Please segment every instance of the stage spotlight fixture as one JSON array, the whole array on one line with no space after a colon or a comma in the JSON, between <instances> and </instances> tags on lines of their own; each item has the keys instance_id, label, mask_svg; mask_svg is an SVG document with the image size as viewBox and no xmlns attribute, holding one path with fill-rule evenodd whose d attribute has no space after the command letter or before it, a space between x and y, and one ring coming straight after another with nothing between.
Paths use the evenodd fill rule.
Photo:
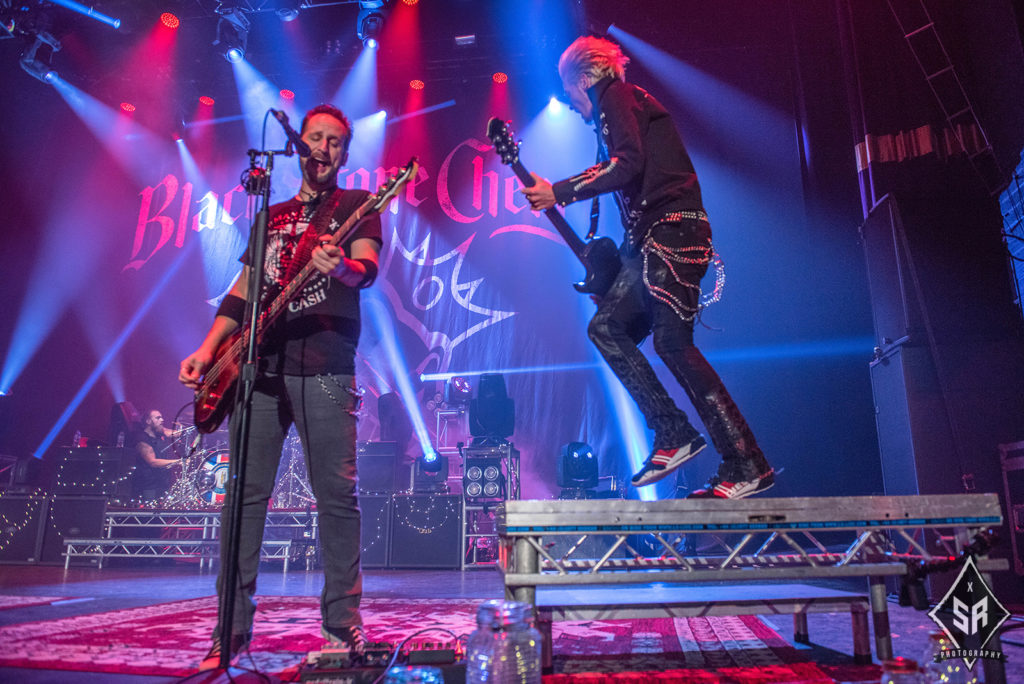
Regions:
<instances>
[{"instance_id":1,"label":"stage spotlight fixture","mask_svg":"<svg viewBox=\"0 0 1024 684\"><path fill-rule=\"evenodd\" d=\"M410 88L414 90L420 90L424 89L425 85L423 81L417 79L413 79L415 80L410 81Z\"/></svg>"},{"instance_id":2,"label":"stage spotlight fixture","mask_svg":"<svg viewBox=\"0 0 1024 684\"><path fill-rule=\"evenodd\" d=\"M301 6L301 0L279 0L279 5L276 10L276 15L283 21L288 22L293 21L298 18Z\"/></svg>"},{"instance_id":3,"label":"stage spotlight fixture","mask_svg":"<svg viewBox=\"0 0 1024 684\"><path fill-rule=\"evenodd\" d=\"M460 376L455 376L448 379L445 384L444 397L444 401L449 405L464 405L469 403L472 398L472 388L468 379Z\"/></svg>"},{"instance_id":4,"label":"stage spotlight fixture","mask_svg":"<svg viewBox=\"0 0 1024 684\"><path fill-rule=\"evenodd\" d=\"M136 109L135 105L129 102L120 102L120 108L123 112L128 113L133 113Z\"/></svg>"},{"instance_id":5,"label":"stage spotlight fixture","mask_svg":"<svg viewBox=\"0 0 1024 684\"><path fill-rule=\"evenodd\" d=\"M467 450L465 456L463 483L463 492L467 503L475 503L485 501L504 500L506 495L506 480L502 468L502 461L500 457L490 456L485 457L472 455L472 451Z\"/></svg>"},{"instance_id":6,"label":"stage spotlight fixture","mask_svg":"<svg viewBox=\"0 0 1024 684\"><path fill-rule=\"evenodd\" d=\"M467 34L465 35L455 36L454 41L456 46L461 47L471 46L476 44L476 34Z\"/></svg>"},{"instance_id":7,"label":"stage spotlight fixture","mask_svg":"<svg viewBox=\"0 0 1024 684\"><path fill-rule=\"evenodd\" d=\"M170 29L177 29L180 25L180 19L174 14L169 12L161 13L160 19L161 23L166 27Z\"/></svg>"},{"instance_id":8,"label":"stage spotlight fixture","mask_svg":"<svg viewBox=\"0 0 1024 684\"><path fill-rule=\"evenodd\" d=\"M212 106L216 103L213 97L203 95L199 99L199 103L205 106Z\"/></svg>"},{"instance_id":9,"label":"stage spotlight fixture","mask_svg":"<svg viewBox=\"0 0 1024 684\"><path fill-rule=\"evenodd\" d=\"M497 84L505 84L508 80L508 75L504 72L497 71L492 76L493 82Z\"/></svg>"},{"instance_id":10,"label":"stage spotlight fixture","mask_svg":"<svg viewBox=\"0 0 1024 684\"><path fill-rule=\"evenodd\" d=\"M557 465L556 484L563 489L583 490L594 489L598 486L598 463L592 448L587 444L580 442L570 442L562 447Z\"/></svg>"},{"instance_id":11,"label":"stage spotlight fixture","mask_svg":"<svg viewBox=\"0 0 1024 684\"><path fill-rule=\"evenodd\" d=\"M385 19L383 2L379 7L367 7L365 3L361 3L362 7L357 18L357 36L362 41L365 48L376 49L379 45L379 40L383 27Z\"/></svg>"},{"instance_id":12,"label":"stage spotlight fixture","mask_svg":"<svg viewBox=\"0 0 1024 684\"><path fill-rule=\"evenodd\" d=\"M44 30L36 33L33 45L23 53L20 59L21 66L26 72L42 82L51 83L57 78L57 73L51 66L53 54L61 49L61 43L53 36Z\"/></svg>"},{"instance_id":13,"label":"stage spotlight fixture","mask_svg":"<svg viewBox=\"0 0 1024 684\"><path fill-rule=\"evenodd\" d=\"M224 58L228 61L233 63L241 61L245 56L248 34L251 24L249 17L239 7L221 10L221 17L218 21L217 28L217 36L213 44L219 47Z\"/></svg>"},{"instance_id":14,"label":"stage spotlight fixture","mask_svg":"<svg viewBox=\"0 0 1024 684\"><path fill-rule=\"evenodd\" d=\"M289 100L294 100L295 96L294 92L288 89L282 89L279 93L282 99Z\"/></svg>"},{"instance_id":15,"label":"stage spotlight fixture","mask_svg":"<svg viewBox=\"0 0 1024 684\"><path fill-rule=\"evenodd\" d=\"M424 472L435 473L440 471L442 460L436 451L428 451L421 456L421 467Z\"/></svg>"},{"instance_id":16,"label":"stage spotlight fixture","mask_svg":"<svg viewBox=\"0 0 1024 684\"><path fill-rule=\"evenodd\" d=\"M473 437L473 445L493 444L503 442L514 432L515 412L514 401L507 396L504 376L500 374L484 374L480 376L476 398L470 401L468 413L470 432Z\"/></svg>"}]
</instances>

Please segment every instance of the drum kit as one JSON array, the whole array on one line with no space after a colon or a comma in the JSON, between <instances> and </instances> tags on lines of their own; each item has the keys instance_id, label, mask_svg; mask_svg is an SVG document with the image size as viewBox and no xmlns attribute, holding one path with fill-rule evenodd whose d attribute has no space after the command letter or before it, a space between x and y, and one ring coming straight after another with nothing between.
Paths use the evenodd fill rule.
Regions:
<instances>
[{"instance_id":1,"label":"drum kit","mask_svg":"<svg viewBox=\"0 0 1024 684\"><path fill-rule=\"evenodd\" d=\"M228 483L230 459L228 428L226 424L213 433L203 435L194 424L191 401L177 412L174 423L178 428L169 448L181 462L181 467L176 469L177 477L158 504L164 508L191 510L198 509L221 508ZM294 426L285 441L271 505L275 509L305 508L315 503L308 477L302 445Z\"/></svg>"}]
</instances>

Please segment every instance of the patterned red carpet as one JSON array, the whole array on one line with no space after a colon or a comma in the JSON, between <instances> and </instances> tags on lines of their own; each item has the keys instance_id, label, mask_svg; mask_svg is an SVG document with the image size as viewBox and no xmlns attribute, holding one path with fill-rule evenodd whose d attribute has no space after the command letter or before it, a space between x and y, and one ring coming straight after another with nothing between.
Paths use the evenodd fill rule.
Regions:
<instances>
[{"instance_id":1,"label":"patterned red carpet","mask_svg":"<svg viewBox=\"0 0 1024 684\"><path fill-rule=\"evenodd\" d=\"M780 682L817 682L878 680L877 667L844 668L842 673L810 662L756 617L735 617L556 623L553 630L556 674L545 677L545 683L622 681L775 683ZM0 628L0 666L176 676L191 673L208 648L216 614L216 599L209 597ZM318 599L314 597L261 597L251 649L254 666L288 680L296 680L297 668L306 652L320 648ZM368 599L363 602L367 633L373 640L397 643L423 627L441 627L463 636L474 629L475 601ZM450 641L446 635L436 630L416 639L427 642Z\"/></svg>"}]
</instances>

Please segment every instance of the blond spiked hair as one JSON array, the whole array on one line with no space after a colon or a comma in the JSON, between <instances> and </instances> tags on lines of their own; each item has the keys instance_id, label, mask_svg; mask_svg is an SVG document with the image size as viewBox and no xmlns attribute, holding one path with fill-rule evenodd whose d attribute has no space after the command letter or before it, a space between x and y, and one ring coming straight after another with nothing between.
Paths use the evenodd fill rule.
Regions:
<instances>
[{"instance_id":1,"label":"blond spiked hair","mask_svg":"<svg viewBox=\"0 0 1024 684\"><path fill-rule=\"evenodd\" d=\"M582 75L588 76L592 83L608 76L612 76L625 81L625 68L630 60L622 51L620 46L606 39L593 36L583 36L576 39L561 55L558 65L558 71L563 80L570 83L575 81Z\"/></svg>"}]
</instances>

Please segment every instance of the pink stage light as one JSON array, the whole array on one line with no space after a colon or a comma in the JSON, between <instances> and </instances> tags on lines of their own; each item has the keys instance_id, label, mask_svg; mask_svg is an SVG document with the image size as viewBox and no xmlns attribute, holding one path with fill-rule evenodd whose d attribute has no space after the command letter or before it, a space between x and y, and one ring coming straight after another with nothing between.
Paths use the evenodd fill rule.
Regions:
<instances>
[{"instance_id":1,"label":"pink stage light","mask_svg":"<svg viewBox=\"0 0 1024 684\"><path fill-rule=\"evenodd\" d=\"M497 84L505 84L508 80L508 74L499 71L494 73L492 77L493 82Z\"/></svg>"},{"instance_id":2,"label":"pink stage light","mask_svg":"<svg viewBox=\"0 0 1024 684\"><path fill-rule=\"evenodd\" d=\"M180 21L178 17L172 13L166 12L161 14L160 19L161 23L168 28L175 29L179 27Z\"/></svg>"},{"instance_id":3,"label":"pink stage light","mask_svg":"<svg viewBox=\"0 0 1024 684\"><path fill-rule=\"evenodd\" d=\"M294 92L288 89L281 89L280 94L281 98L287 100L294 100L295 96Z\"/></svg>"},{"instance_id":4,"label":"pink stage light","mask_svg":"<svg viewBox=\"0 0 1024 684\"><path fill-rule=\"evenodd\" d=\"M420 80L417 79L410 81L410 87L414 90L423 90L425 86L424 82Z\"/></svg>"},{"instance_id":5,"label":"pink stage light","mask_svg":"<svg viewBox=\"0 0 1024 684\"><path fill-rule=\"evenodd\" d=\"M131 113L135 111L136 107L131 103L127 102L123 102L119 105L121 110L127 113Z\"/></svg>"},{"instance_id":6,"label":"pink stage light","mask_svg":"<svg viewBox=\"0 0 1024 684\"><path fill-rule=\"evenodd\" d=\"M213 106L215 102L214 98L204 95L199 98L199 103L205 106Z\"/></svg>"}]
</instances>

